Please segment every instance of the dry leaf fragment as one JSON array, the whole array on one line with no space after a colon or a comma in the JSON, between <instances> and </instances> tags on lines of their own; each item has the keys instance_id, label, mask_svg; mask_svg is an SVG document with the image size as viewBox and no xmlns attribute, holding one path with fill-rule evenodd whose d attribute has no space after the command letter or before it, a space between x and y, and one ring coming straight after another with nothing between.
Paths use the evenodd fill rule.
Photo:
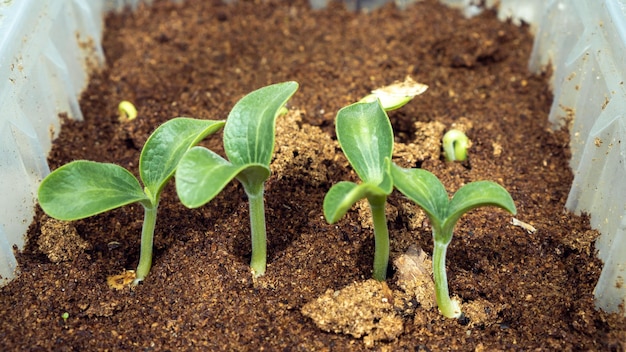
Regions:
<instances>
[{"instance_id":1,"label":"dry leaf fragment","mask_svg":"<svg viewBox=\"0 0 626 352\"><path fill-rule=\"evenodd\" d=\"M423 93L427 90L428 86L424 84L416 82L408 75L403 82L396 82L390 85L373 90L372 89L372 93L378 96L381 95L385 95L399 97L413 97L419 95Z\"/></svg>"},{"instance_id":2,"label":"dry leaf fragment","mask_svg":"<svg viewBox=\"0 0 626 352\"><path fill-rule=\"evenodd\" d=\"M135 279L136 278L136 274L134 270L126 270L120 274L107 277L107 284L111 289L120 290L130 286Z\"/></svg>"},{"instance_id":3,"label":"dry leaf fragment","mask_svg":"<svg viewBox=\"0 0 626 352\"><path fill-rule=\"evenodd\" d=\"M411 246L406 253L401 255L393 262L397 270L397 284L408 294L415 296L416 300L426 309L430 309L436 307L435 288L434 282L432 276L432 262L428 255L420 248L415 246Z\"/></svg>"},{"instance_id":4,"label":"dry leaf fragment","mask_svg":"<svg viewBox=\"0 0 626 352\"><path fill-rule=\"evenodd\" d=\"M519 220L513 217L511 221L511 223L513 226L517 226L522 228L526 230L529 234L532 234L536 232L537 230L536 228L529 224Z\"/></svg>"}]
</instances>

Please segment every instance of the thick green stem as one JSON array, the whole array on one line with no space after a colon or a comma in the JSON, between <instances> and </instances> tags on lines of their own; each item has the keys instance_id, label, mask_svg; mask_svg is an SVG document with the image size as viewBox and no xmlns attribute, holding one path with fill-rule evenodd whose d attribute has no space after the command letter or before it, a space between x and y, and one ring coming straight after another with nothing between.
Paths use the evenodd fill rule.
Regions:
<instances>
[{"instance_id":1,"label":"thick green stem","mask_svg":"<svg viewBox=\"0 0 626 352\"><path fill-rule=\"evenodd\" d=\"M436 289L436 298L440 312L447 318L457 318L461 316L461 311L459 303L450 299L448 285L445 262L446 262L446 253L448 244L444 244L440 242L435 241L435 244L433 252L433 273Z\"/></svg>"},{"instance_id":2,"label":"thick green stem","mask_svg":"<svg viewBox=\"0 0 626 352\"><path fill-rule=\"evenodd\" d=\"M388 230L385 211L386 197L373 197L368 199L372 215L375 238L375 249L373 269L373 278L378 281L385 281L386 277L389 255L389 239Z\"/></svg>"},{"instance_id":3,"label":"thick green stem","mask_svg":"<svg viewBox=\"0 0 626 352\"><path fill-rule=\"evenodd\" d=\"M136 277L132 285L136 285L140 282L143 281L150 271L152 263L153 239L157 216L157 212L158 204L150 206L144 204L144 220L142 230L140 254L139 262L136 271Z\"/></svg>"},{"instance_id":4,"label":"thick green stem","mask_svg":"<svg viewBox=\"0 0 626 352\"><path fill-rule=\"evenodd\" d=\"M253 276L258 277L264 275L266 268L266 262L267 248L265 216L264 201L264 188L262 184L261 187L254 187L254 193L247 189L246 192L248 196L249 204L251 235L252 253L250 265L253 271Z\"/></svg>"}]
</instances>

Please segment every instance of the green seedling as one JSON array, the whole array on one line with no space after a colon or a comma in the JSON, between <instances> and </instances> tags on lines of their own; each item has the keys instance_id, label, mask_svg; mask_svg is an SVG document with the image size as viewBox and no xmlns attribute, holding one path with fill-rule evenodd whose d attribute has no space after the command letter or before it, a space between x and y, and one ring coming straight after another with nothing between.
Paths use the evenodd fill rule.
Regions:
<instances>
[{"instance_id":1,"label":"green seedling","mask_svg":"<svg viewBox=\"0 0 626 352\"><path fill-rule=\"evenodd\" d=\"M127 101L121 101L118 106L119 120L122 121L128 121L132 120L136 118L138 114L136 109L135 107L131 102Z\"/></svg>"},{"instance_id":2,"label":"green seedling","mask_svg":"<svg viewBox=\"0 0 626 352\"><path fill-rule=\"evenodd\" d=\"M467 184L460 188L450 200L446 189L437 177L428 171L421 169L405 169L393 164L391 170L395 187L403 194L422 208L426 213L431 223L434 242L433 259L433 273L436 290L436 298L440 312L447 318L457 318L461 316L461 310L459 301L450 299L445 266L445 260L447 248L452 238L454 227L461 216L472 209L483 206L494 206L499 207L513 214L517 213L515 206L509 193L502 187L494 182L486 181L478 181Z\"/></svg>"},{"instance_id":3,"label":"green seedling","mask_svg":"<svg viewBox=\"0 0 626 352\"><path fill-rule=\"evenodd\" d=\"M467 158L467 149L469 148L470 142L469 138L462 131L455 129L451 129L444 135L442 139L445 160L450 161L465 161Z\"/></svg>"},{"instance_id":4,"label":"green seedling","mask_svg":"<svg viewBox=\"0 0 626 352\"><path fill-rule=\"evenodd\" d=\"M264 201L264 184L270 175L270 163L274 149L276 117L285 112L284 105L298 88L297 82L284 82L259 89L247 95L237 102L228 116L224 130L224 149L228 160L203 147L193 147L184 155L176 172L176 189L181 202L189 208L197 208L209 202L232 180L236 179L242 184L249 201L252 250L251 266L254 278L265 274L266 266L266 231Z\"/></svg>"},{"instance_id":5,"label":"green seedling","mask_svg":"<svg viewBox=\"0 0 626 352\"><path fill-rule=\"evenodd\" d=\"M393 190L393 183L390 172L390 168L394 139L391 124L381 104L377 100L373 102L359 102L343 108L338 112L336 119L336 133L341 148L362 182L358 184L346 181L342 181L332 186L324 198L323 208L326 219L330 224L337 222L358 201L364 198L368 201L372 214L375 238L375 251L373 269L373 278L379 281L385 281L389 255L389 240L385 209L387 197Z\"/></svg>"},{"instance_id":6,"label":"green seedling","mask_svg":"<svg viewBox=\"0 0 626 352\"><path fill-rule=\"evenodd\" d=\"M410 76L407 76L403 82L397 82L387 86L373 90L372 93L363 98L358 102L373 102L378 99L384 110L389 111L395 110L405 105L416 96L422 94L427 90L428 86L414 81Z\"/></svg>"},{"instance_id":7,"label":"green seedling","mask_svg":"<svg viewBox=\"0 0 626 352\"><path fill-rule=\"evenodd\" d=\"M201 120L189 118L175 118L158 127L147 140L141 152L139 163L139 175L145 187L142 187L133 174L119 165L82 160L74 161L56 169L43 180L38 191L38 199L43 210L50 216L57 219L69 221L85 218L133 203L138 202L144 207L144 219L141 238L141 246L139 263L136 272L135 285L144 279L150 271L152 260L153 237L157 216L157 209L161 193L168 180L172 177L180 159L188 149L210 134L214 133L224 125L224 121Z\"/></svg>"},{"instance_id":8,"label":"green seedling","mask_svg":"<svg viewBox=\"0 0 626 352\"><path fill-rule=\"evenodd\" d=\"M66 323L68 318L69 318L69 314L68 312L64 312L63 314L62 312L61 318L63 319L64 323Z\"/></svg>"}]
</instances>

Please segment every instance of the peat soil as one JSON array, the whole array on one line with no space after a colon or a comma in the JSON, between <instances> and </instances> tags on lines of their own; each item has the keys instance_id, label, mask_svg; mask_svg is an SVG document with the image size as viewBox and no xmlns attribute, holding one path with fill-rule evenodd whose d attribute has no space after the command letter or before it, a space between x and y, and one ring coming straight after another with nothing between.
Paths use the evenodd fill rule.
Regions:
<instances>
[{"instance_id":1,"label":"peat soil","mask_svg":"<svg viewBox=\"0 0 626 352\"><path fill-rule=\"evenodd\" d=\"M548 71L535 75L526 68L533 41L528 27L499 22L490 10L471 20L433 0L422 0L402 11L390 5L369 13L353 13L336 3L315 12L302 1L240 1L233 4L202 0L189 0L180 5L158 0L151 6L109 15L104 39L107 67L93 74L81 101L85 121L66 120L49 156L51 170L78 158L120 164L136 174L140 151L149 134L162 122L179 115L223 120L237 100L257 87L288 80L300 82L300 89L288 104L291 114L278 120L276 153L265 194L268 231L268 268L265 276L253 282L248 265L250 254L248 204L241 185L233 181L215 200L196 210L187 209L178 202L172 181L163 193L155 237L153 266L149 277L137 288L110 289L106 278L136 268L143 212L138 203L73 223L57 224L39 211L28 233L27 247L18 254L20 276L0 290L0 350L145 350L354 351L371 349L400 351L483 350L625 350L626 320L594 309L593 290L603 264L594 256L597 232L589 228L589 217L575 215L563 210L572 176L569 166L569 136L566 130L552 130L547 121L551 100ZM333 120L338 109L361 98L371 90L403 79L408 75L430 88L404 107L389 114L396 136L396 162L433 171L451 192L474 180L495 180L511 192L518 210L516 218L535 227L534 233L512 223L512 216L496 208L480 208L461 218L446 257L451 292L466 303L482 301L489 319L445 319L425 302L411 301L413 308L396 310L396 333L387 337L365 332L362 337L322 330L301 308L324 294L370 279L374 245L366 207L356 207L335 225L326 224L322 210L323 197L334 182L357 179L336 143ZM428 219L396 191L389 197L388 214L392 262L414 245L431 254L433 245ZM442 160L438 141L443 130L455 126L465 129L472 142L468 163L449 163ZM131 122L118 121L117 104L128 99L138 107L139 117ZM385 299L399 291L396 267L390 266ZM201 143L223 154L219 132ZM60 226L63 234L49 231Z\"/></svg>"}]
</instances>

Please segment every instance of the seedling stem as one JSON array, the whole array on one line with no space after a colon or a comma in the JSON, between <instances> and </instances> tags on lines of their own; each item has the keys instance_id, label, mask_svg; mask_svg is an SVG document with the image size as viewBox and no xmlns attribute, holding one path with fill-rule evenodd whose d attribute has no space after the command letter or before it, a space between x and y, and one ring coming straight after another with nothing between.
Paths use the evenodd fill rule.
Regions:
<instances>
[{"instance_id":1,"label":"seedling stem","mask_svg":"<svg viewBox=\"0 0 626 352\"><path fill-rule=\"evenodd\" d=\"M436 288L436 298L441 314L447 317L453 318L459 317L461 313L461 309L458 301L450 298L446 270L445 266L446 260L447 244L443 244L437 241L435 241L433 253L433 275Z\"/></svg>"},{"instance_id":2,"label":"seedling stem","mask_svg":"<svg viewBox=\"0 0 626 352\"><path fill-rule=\"evenodd\" d=\"M132 284L135 285L144 280L149 273L152 264L153 236L156 225L158 205L158 200L156 205L142 204L144 208L144 219L141 236L140 257L136 272L136 277Z\"/></svg>"},{"instance_id":3,"label":"seedling stem","mask_svg":"<svg viewBox=\"0 0 626 352\"><path fill-rule=\"evenodd\" d=\"M249 205L251 232L252 255L250 265L254 277L265 275L266 266L267 248L265 215L264 198L264 190L262 185L256 193L249 192L246 188L246 193L248 197Z\"/></svg>"},{"instance_id":4,"label":"seedling stem","mask_svg":"<svg viewBox=\"0 0 626 352\"><path fill-rule=\"evenodd\" d=\"M389 237L385 211L386 196L370 196L368 200L372 214L375 238L375 249L373 269L373 279L380 281L385 281L386 277L389 254Z\"/></svg>"}]
</instances>

